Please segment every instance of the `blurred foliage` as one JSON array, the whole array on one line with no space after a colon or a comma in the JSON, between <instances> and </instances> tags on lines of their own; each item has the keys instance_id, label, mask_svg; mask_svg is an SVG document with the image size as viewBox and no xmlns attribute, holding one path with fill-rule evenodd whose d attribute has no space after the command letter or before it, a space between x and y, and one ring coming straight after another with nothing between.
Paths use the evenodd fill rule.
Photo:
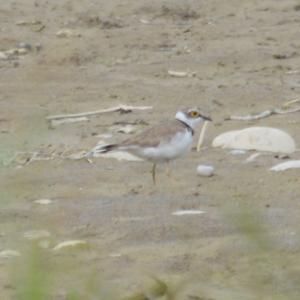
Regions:
<instances>
[{"instance_id":1,"label":"blurred foliage","mask_svg":"<svg viewBox=\"0 0 300 300\"><path fill-rule=\"evenodd\" d=\"M49 283L51 276L51 272L50 267L47 263L48 261L45 256L41 248L34 244L26 256L26 260L17 265L14 266L13 275L13 285L17 287L16 294L16 300L45 300L49 299L49 294L50 288Z\"/></svg>"},{"instance_id":2,"label":"blurred foliage","mask_svg":"<svg viewBox=\"0 0 300 300\"><path fill-rule=\"evenodd\" d=\"M161 278L160 274L148 274L138 280L142 287L128 296L121 293L118 287L106 278L106 274L101 274L92 263L87 270L80 270L82 259L79 252L88 250L81 250L53 254L52 249L43 249L33 242L28 251L23 251L21 258L16 259L13 267L11 286L17 288L13 291L15 300L112 300L118 299L129 300L175 299L198 300L238 300L242 299L257 300L261 299L268 300L300 300L300 274L299 255L291 256L284 255L279 241L274 239L274 234L265 227L264 219L259 210L245 204L248 197L241 195L234 200L235 209L230 205L222 212L239 238L245 242L241 244L244 252L243 259L236 259L235 271L229 271L234 260L224 256L224 264L229 270L223 269L214 269L213 264L206 278L200 274L205 274L205 269L200 269L198 274L183 274L179 280L175 281L171 278L167 281ZM212 282L216 275L222 284L219 286ZM235 285L232 284L231 272L234 276ZM109 274L109 270L104 272Z\"/></svg>"}]
</instances>

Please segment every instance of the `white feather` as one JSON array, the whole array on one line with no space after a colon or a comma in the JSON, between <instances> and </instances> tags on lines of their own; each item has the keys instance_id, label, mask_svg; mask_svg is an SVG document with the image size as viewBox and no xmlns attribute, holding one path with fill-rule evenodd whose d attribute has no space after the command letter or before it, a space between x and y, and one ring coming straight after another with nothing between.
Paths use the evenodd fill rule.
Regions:
<instances>
[{"instance_id":1,"label":"white feather","mask_svg":"<svg viewBox=\"0 0 300 300\"><path fill-rule=\"evenodd\" d=\"M154 162L163 162L167 161L172 160L182 155L188 151L192 143L193 137L190 131L187 130L183 132L179 132L173 137L171 141L167 142L162 141L157 147L146 147L148 148L137 147L134 149L128 150L133 154L142 158L147 159Z\"/></svg>"}]
</instances>

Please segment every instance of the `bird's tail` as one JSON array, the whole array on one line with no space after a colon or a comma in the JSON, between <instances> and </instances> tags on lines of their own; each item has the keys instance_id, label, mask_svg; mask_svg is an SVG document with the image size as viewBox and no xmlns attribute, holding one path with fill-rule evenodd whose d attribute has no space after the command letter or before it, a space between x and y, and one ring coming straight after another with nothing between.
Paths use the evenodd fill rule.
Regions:
<instances>
[{"instance_id":1,"label":"bird's tail","mask_svg":"<svg viewBox=\"0 0 300 300\"><path fill-rule=\"evenodd\" d=\"M118 145L116 144L110 144L106 145L98 145L95 147L85 155L88 157L93 157L98 155L96 154L101 154L109 152L114 150L118 148Z\"/></svg>"},{"instance_id":2,"label":"bird's tail","mask_svg":"<svg viewBox=\"0 0 300 300\"><path fill-rule=\"evenodd\" d=\"M98 153L106 153L111 151L117 148L117 144L107 144L109 145L104 145L96 147L97 154Z\"/></svg>"}]
</instances>

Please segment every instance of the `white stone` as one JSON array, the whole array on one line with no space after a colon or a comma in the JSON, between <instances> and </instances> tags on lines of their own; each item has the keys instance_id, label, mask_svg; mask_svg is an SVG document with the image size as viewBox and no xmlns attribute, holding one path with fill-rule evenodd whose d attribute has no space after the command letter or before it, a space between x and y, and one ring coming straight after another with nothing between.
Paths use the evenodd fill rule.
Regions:
<instances>
[{"instance_id":1,"label":"white stone","mask_svg":"<svg viewBox=\"0 0 300 300\"><path fill-rule=\"evenodd\" d=\"M123 255L119 253L112 253L108 255L110 256L108 257L120 257Z\"/></svg>"},{"instance_id":2,"label":"white stone","mask_svg":"<svg viewBox=\"0 0 300 300\"><path fill-rule=\"evenodd\" d=\"M188 72L184 71L180 71L168 70L168 74L171 76L176 77L184 77L188 76Z\"/></svg>"},{"instance_id":3,"label":"white stone","mask_svg":"<svg viewBox=\"0 0 300 300\"><path fill-rule=\"evenodd\" d=\"M287 161L276 165L271 168L270 170L273 171L284 171L290 169L300 168L300 160L290 160L292 161Z\"/></svg>"},{"instance_id":4,"label":"white stone","mask_svg":"<svg viewBox=\"0 0 300 300\"><path fill-rule=\"evenodd\" d=\"M195 215L204 214L205 212L206 211L196 210L180 210L173 212L172 215L176 216L191 215Z\"/></svg>"},{"instance_id":5,"label":"white stone","mask_svg":"<svg viewBox=\"0 0 300 300\"><path fill-rule=\"evenodd\" d=\"M117 129L117 132L128 134L130 134L136 132L136 126L129 124L122 126Z\"/></svg>"},{"instance_id":6,"label":"white stone","mask_svg":"<svg viewBox=\"0 0 300 300\"><path fill-rule=\"evenodd\" d=\"M235 155L243 155L247 153L247 151L239 149L234 149L230 151L230 154Z\"/></svg>"},{"instance_id":7,"label":"white stone","mask_svg":"<svg viewBox=\"0 0 300 300\"><path fill-rule=\"evenodd\" d=\"M69 240L60 243L56 245L53 249L55 251L61 250L67 248L75 248L77 247L82 248L87 247L87 243L85 241L81 240Z\"/></svg>"},{"instance_id":8,"label":"white stone","mask_svg":"<svg viewBox=\"0 0 300 300\"><path fill-rule=\"evenodd\" d=\"M7 60L8 59L8 55L6 53L2 52L0 52L0 60Z\"/></svg>"},{"instance_id":9,"label":"white stone","mask_svg":"<svg viewBox=\"0 0 300 300\"><path fill-rule=\"evenodd\" d=\"M98 138L107 139L108 139L112 138L112 134L108 133L103 133L105 134L101 134L97 135Z\"/></svg>"},{"instance_id":10,"label":"white stone","mask_svg":"<svg viewBox=\"0 0 300 300\"><path fill-rule=\"evenodd\" d=\"M168 70L168 75L172 76L173 77L183 78L186 77L194 77L196 74L196 72L184 71Z\"/></svg>"},{"instance_id":11,"label":"white stone","mask_svg":"<svg viewBox=\"0 0 300 300\"><path fill-rule=\"evenodd\" d=\"M209 177L213 175L214 173L214 168L213 166L205 165L199 165L197 168L197 174L200 176Z\"/></svg>"},{"instance_id":12,"label":"white stone","mask_svg":"<svg viewBox=\"0 0 300 300\"><path fill-rule=\"evenodd\" d=\"M39 204L44 205L48 205L52 203L52 200L48 199L37 199L39 200L36 200L33 202Z\"/></svg>"},{"instance_id":13,"label":"white stone","mask_svg":"<svg viewBox=\"0 0 300 300\"><path fill-rule=\"evenodd\" d=\"M0 258L7 258L16 257L20 256L20 253L18 251L12 250L4 250L0 252Z\"/></svg>"},{"instance_id":14,"label":"white stone","mask_svg":"<svg viewBox=\"0 0 300 300\"><path fill-rule=\"evenodd\" d=\"M257 157L258 159L259 155L260 157L262 153L258 153L260 152L252 154L246 159L246 161L244 162L249 163L255 161Z\"/></svg>"},{"instance_id":15,"label":"white stone","mask_svg":"<svg viewBox=\"0 0 300 300\"><path fill-rule=\"evenodd\" d=\"M66 28L64 28L62 29L58 31L57 30L56 36L62 38L79 37L82 35L80 33L73 30Z\"/></svg>"},{"instance_id":16,"label":"white stone","mask_svg":"<svg viewBox=\"0 0 300 300\"><path fill-rule=\"evenodd\" d=\"M232 149L255 150L261 151L274 152L291 153L295 151L296 147L294 139L287 133L281 130L276 128L264 127L251 127L240 130L237 130L226 132L216 137L213 141L212 146Z\"/></svg>"}]
</instances>

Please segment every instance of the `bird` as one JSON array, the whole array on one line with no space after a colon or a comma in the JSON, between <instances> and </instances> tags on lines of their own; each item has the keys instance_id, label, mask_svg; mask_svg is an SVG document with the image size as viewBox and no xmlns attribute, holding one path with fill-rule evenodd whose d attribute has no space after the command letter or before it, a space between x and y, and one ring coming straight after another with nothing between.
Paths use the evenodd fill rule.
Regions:
<instances>
[{"instance_id":1,"label":"bird","mask_svg":"<svg viewBox=\"0 0 300 300\"><path fill-rule=\"evenodd\" d=\"M199 108L190 108L192 109L179 110L176 114L174 119L168 120L148 128L132 137L115 144L110 144L97 146L89 152L88 156L90 157L96 154L105 153L113 151L125 151L144 160L150 161L152 164L152 178L154 185L156 182L156 165L160 163L168 163L186 153L190 148L193 140L194 132L197 126L198 125L205 121L213 121L210 117L202 112Z\"/></svg>"}]
</instances>

